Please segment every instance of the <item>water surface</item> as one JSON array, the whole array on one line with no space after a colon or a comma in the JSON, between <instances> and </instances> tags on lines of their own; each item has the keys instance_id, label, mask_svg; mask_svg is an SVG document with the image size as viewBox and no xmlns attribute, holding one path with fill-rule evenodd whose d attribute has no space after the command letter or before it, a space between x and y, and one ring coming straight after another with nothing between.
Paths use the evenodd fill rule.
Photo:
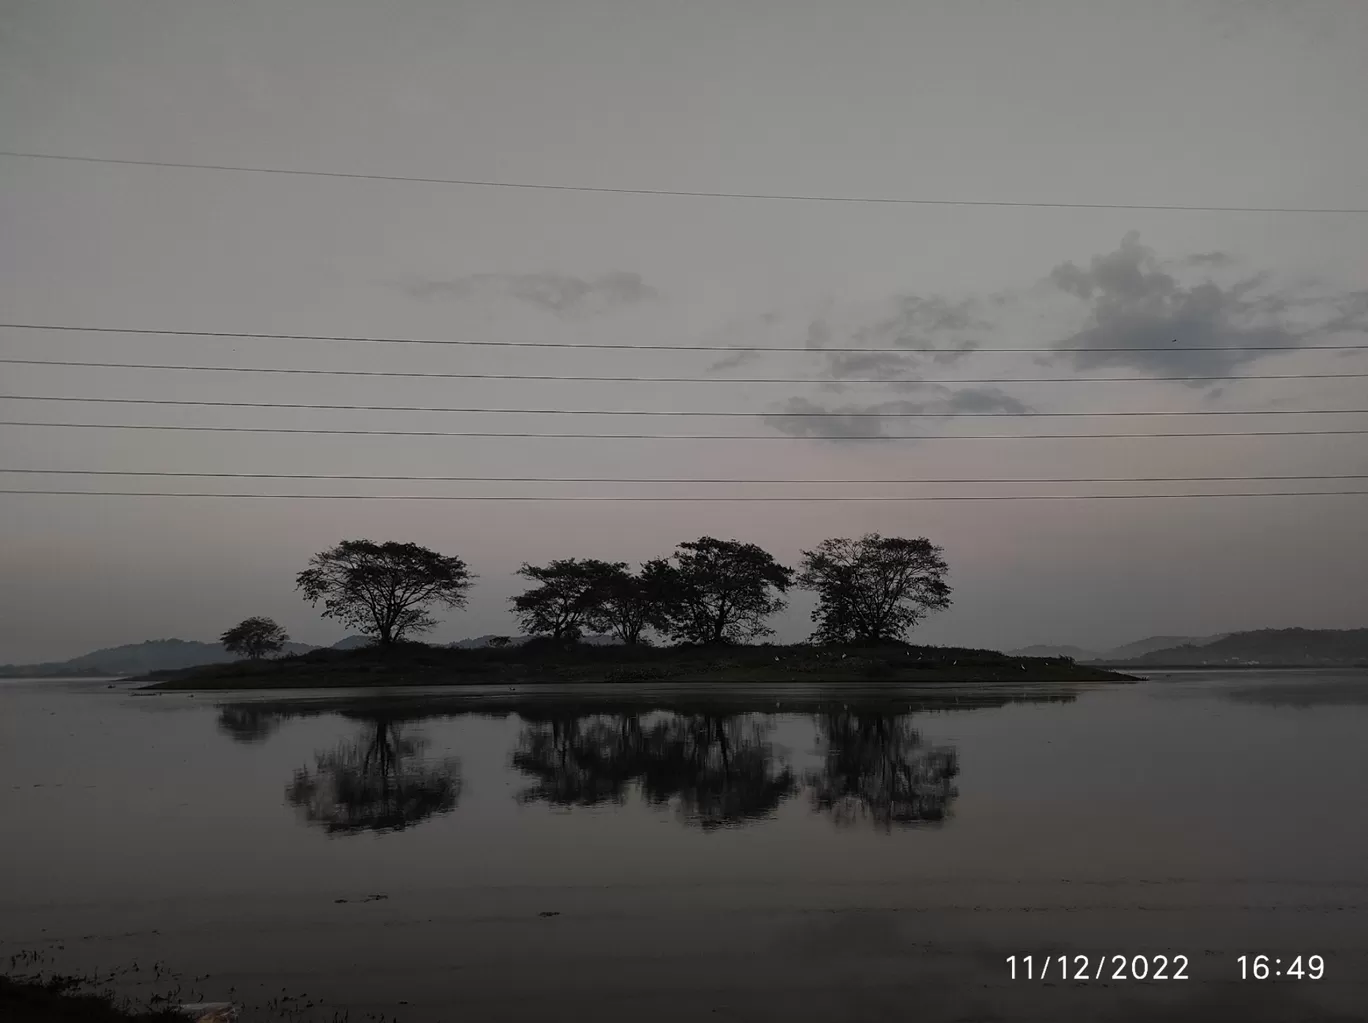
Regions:
<instances>
[{"instance_id":1,"label":"water surface","mask_svg":"<svg viewBox=\"0 0 1368 1023\"><path fill-rule=\"evenodd\" d=\"M254 1018L538 1019L1148 1019L1158 1012L1187 1019L1356 1019L1368 995L1368 675L1324 672L1175 672L1135 686L597 687L231 695L145 694L96 682L0 682L0 954L37 949L61 970L124 969L118 988L146 996L172 975L206 999L237 998ZM1189 982L1055 983L1009 979L1007 955L1186 954ZM1323 981L1240 981L1237 955L1325 956Z\"/></svg>"}]
</instances>

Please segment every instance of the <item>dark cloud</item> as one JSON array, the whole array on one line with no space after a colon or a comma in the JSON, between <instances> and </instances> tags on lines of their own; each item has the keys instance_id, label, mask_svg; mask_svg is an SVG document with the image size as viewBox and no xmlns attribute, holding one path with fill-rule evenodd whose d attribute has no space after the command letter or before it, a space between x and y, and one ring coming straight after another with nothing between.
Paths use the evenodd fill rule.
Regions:
<instances>
[{"instance_id":1,"label":"dark cloud","mask_svg":"<svg viewBox=\"0 0 1368 1023\"><path fill-rule=\"evenodd\" d=\"M1360 293L1336 296L1311 295L1304 288L1270 292L1267 278L1261 274L1224 286L1209 279L1186 284L1165 269L1152 251L1140 243L1138 233L1130 232L1115 251L1093 257L1085 269L1071 262L1055 267L1048 279L1059 289L1088 304L1084 327L1059 343L1077 369L1122 365L1153 373L1224 374L1267 353L1232 350L1241 347L1299 346L1328 331L1362 330L1368 313ZM1217 350L1184 354L1179 349L1208 348Z\"/></svg>"},{"instance_id":2,"label":"dark cloud","mask_svg":"<svg viewBox=\"0 0 1368 1023\"><path fill-rule=\"evenodd\" d=\"M645 283L640 274L617 271L590 278L585 278L550 272L517 274L511 273L476 274L448 281L425 281L407 286L409 293L421 299L446 296L460 298L491 292L505 294L517 300L555 314L564 316L602 313L659 299L659 291Z\"/></svg>"},{"instance_id":3,"label":"dark cloud","mask_svg":"<svg viewBox=\"0 0 1368 1023\"><path fill-rule=\"evenodd\" d=\"M1012 413L1031 412L1030 407L1000 389L976 387L954 389L939 385L936 397L918 400L905 399L858 405L824 406L803 397L794 397L785 402L781 410L765 418L767 424L785 434L797 437L828 437L844 439L871 435L889 437L913 431L901 430L891 433L885 428L894 417L915 414L949 418L959 414L991 412Z\"/></svg>"}]
</instances>

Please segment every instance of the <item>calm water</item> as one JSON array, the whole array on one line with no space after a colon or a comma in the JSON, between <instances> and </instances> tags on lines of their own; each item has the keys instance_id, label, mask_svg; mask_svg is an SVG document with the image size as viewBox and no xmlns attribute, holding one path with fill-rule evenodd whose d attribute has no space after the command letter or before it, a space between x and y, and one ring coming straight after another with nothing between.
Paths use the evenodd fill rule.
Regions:
<instances>
[{"instance_id":1,"label":"calm water","mask_svg":"<svg viewBox=\"0 0 1368 1023\"><path fill-rule=\"evenodd\" d=\"M142 695L100 682L0 682L0 953L39 950L52 970L119 970L118 989L145 996L180 982L183 994L243 1002L247 1019L352 1020L878 1019L1359 1020L1368 1001L1368 674L1192 672L1127 686L878 688L658 689L627 699L618 689L585 687L391 694ZM1188 956L1187 982L1011 980L1005 957L1114 954ZM1240 981L1240 955L1324 956L1323 980Z\"/></svg>"}]
</instances>

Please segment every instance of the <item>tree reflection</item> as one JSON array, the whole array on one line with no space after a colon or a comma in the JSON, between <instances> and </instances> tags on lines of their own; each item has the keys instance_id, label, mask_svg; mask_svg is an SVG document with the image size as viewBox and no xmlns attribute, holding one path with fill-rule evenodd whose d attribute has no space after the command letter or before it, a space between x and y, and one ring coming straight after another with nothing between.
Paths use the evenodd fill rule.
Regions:
<instances>
[{"instance_id":1,"label":"tree reflection","mask_svg":"<svg viewBox=\"0 0 1368 1023\"><path fill-rule=\"evenodd\" d=\"M590 806L605 802L623 803L632 780L639 772L643 746L640 715L628 714L612 716L561 714L542 721L533 721L524 729L512 758L514 767L537 780L517 795L519 802L545 802L559 806Z\"/></svg>"},{"instance_id":2,"label":"tree reflection","mask_svg":"<svg viewBox=\"0 0 1368 1023\"><path fill-rule=\"evenodd\" d=\"M649 802L658 806L676 800L682 820L705 829L734 825L769 815L796 790L796 778L788 766L777 762L767 737L768 727L756 715L670 714L645 724L640 713L610 715L561 715L527 725L512 759L515 767L537 780L517 796L521 802L541 801L561 806L588 806L606 802L623 803L635 783Z\"/></svg>"},{"instance_id":3,"label":"tree reflection","mask_svg":"<svg viewBox=\"0 0 1368 1023\"><path fill-rule=\"evenodd\" d=\"M830 814L837 825L849 825L866 819L882 830L938 823L944 819L957 792L952 782L958 773L958 759L954 748L924 747L908 716L851 713L844 711L818 716L819 745L823 752L823 766L806 777L814 810Z\"/></svg>"},{"instance_id":4,"label":"tree reflection","mask_svg":"<svg viewBox=\"0 0 1368 1023\"><path fill-rule=\"evenodd\" d=\"M681 818L706 830L739 824L769 816L797 790L795 775L787 765L777 762L767 736L770 726L754 715L697 715L674 715L659 723L648 733L642 779L643 792L649 801L658 805L678 797Z\"/></svg>"},{"instance_id":5,"label":"tree reflection","mask_svg":"<svg viewBox=\"0 0 1368 1023\"><path fill-rule=\"evenodd\" d=\"M217 722L219 730L236 741L248 743L264 741L278 729L282 717L277 713L247 705L225 705L220 707Z\"/></svg>"},{"instance_id":6,"label":"tree reflection","mask_svg":"<svg viewBox=\"0 0 1368 1023\"><path fill-rule=\"evenodd\" d=\"M401 735L398 724L388 718L370 718L357 738L340 743L335 749L316 752L314 769L300 768L286 791L287 800L299 809L305 820L332 833L386 832L400 830L456 807L462 788L459 761L452 757L431 763L420 756L426 741Z\"/></svg>"}]
</instances>

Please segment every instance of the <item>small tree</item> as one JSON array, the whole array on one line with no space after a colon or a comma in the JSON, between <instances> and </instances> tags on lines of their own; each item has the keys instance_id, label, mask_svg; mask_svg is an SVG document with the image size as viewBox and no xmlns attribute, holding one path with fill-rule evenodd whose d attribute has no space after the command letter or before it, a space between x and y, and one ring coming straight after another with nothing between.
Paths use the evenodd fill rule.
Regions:
<instances>
[{"instance_id":1,"label":"small tree","mask_svg":"<svg viewBox=\"0 0 1368 1023\"><path fill-rule=\"evenodd\" d=\"M676 563L661 577L670 594L668 631L677 641L710 644L731 643L772 634L764 621L787 606L785 601L771 591L786 592L792 581L793 571L777 563L770 554L754 544L705 537L681 544L673 556Z\"/></svg>"},{"instance_id":2,"label":"small tree","mask_svg":"<svg viewBox=\"0 0 1368 1023\"><path fill-rule=\"evenodd\" d=\"M625 645L636 645L642 642L642 631L648 627L663 631L668 628L670 603L673 590L673 570L667 562L657 559L643 564L640 574L632 575L622 570L607 580L603 598L590 613L587 623L594 631L616 635Z\"/></svg>"},{"instance_id":3,"label":"small tree","mask_svg":"<svg viewBox=\"0 0 1368 1023\"><path fill-rule=\"evenodd\" d=\"M614 584L626 575L626 563L609 563L592 559L571 559L553 560L546 566L522 565L517 574L537 584L535 588L511 599L523 632L529 635L549 634L555 640L577 640L586 626L591 626Z\"/></svg>"},{"instance_id":4,"label":"small tree","mask_svg":"<svg viewBox=\"0 0 1368 1023\"><path fill-rule=\"evenodd\" d=\"M824 540L814 551L806 551L798 586L818 592L819 601L811 616L818 625L813 640L824 643L879 642L899 640L927 614L950 606L950 586L944 581L948 569L942 549L923 537L908 539L870 533L857 540L842 538Z\"/></svg>"},{"instance_id":5,"label":"small tree","mask_svg":"<svg viewBox=\"0 0 1368 1023\"><path fill-rule=\"evenodd\" d=\"M297 587L312 604L324 601L323 617L337 619L367 635L374 637L381 647L389 647L407 635L428 630L437 623L428 610L431 606L465 607L467 592L474 578L460 557L443 555L413 543L375 543L365 539L344 541L333 548L314 555L310 560L310 567L297 576Z\"/></svg>"},{"instance_id":6,"label":"small tree","mask_svg":"<svg viewBox=\"0 0 1368 1023\"><path fill-rule=\"evenodd\" d=\"M289 638L285 630L273 620L267 617L251 617L223 633L220 638L222 645L231 653L244 655L254 661L269 654L278 652Z\"/></svg>"}]
</instances>

